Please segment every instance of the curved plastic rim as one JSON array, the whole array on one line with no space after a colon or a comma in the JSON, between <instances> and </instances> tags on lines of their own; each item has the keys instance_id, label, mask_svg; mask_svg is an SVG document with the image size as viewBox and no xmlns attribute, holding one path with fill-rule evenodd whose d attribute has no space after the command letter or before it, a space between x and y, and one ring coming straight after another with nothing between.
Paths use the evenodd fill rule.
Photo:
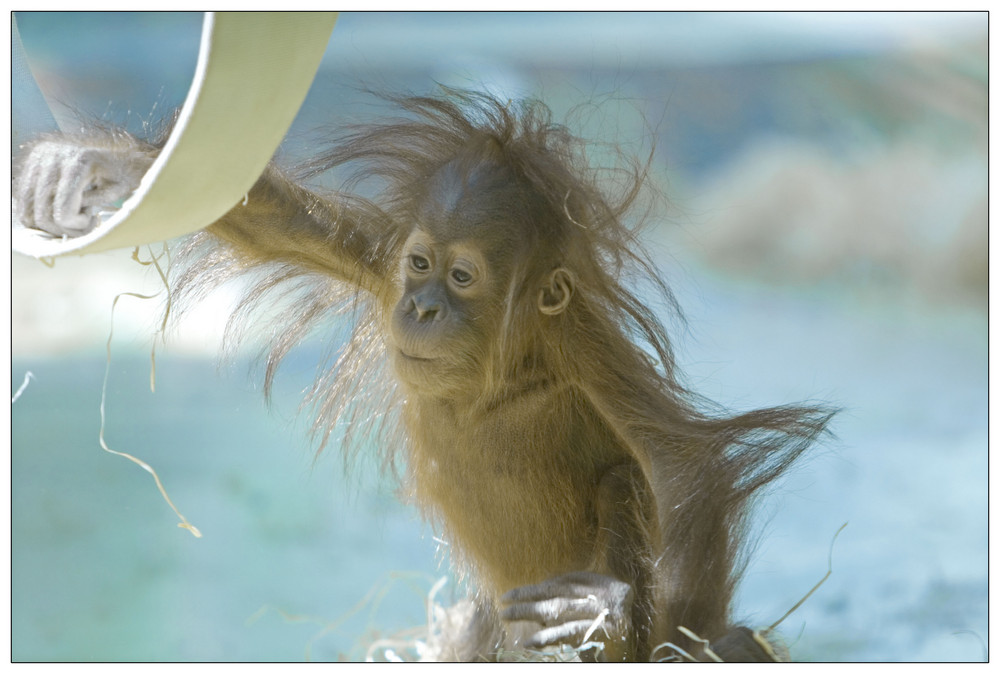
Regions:
<instances>
[{"instance_id":1,"label":"curved plastic rim","mask_svg":"<svg viewBox=\"0 0 1000 675\"><path fill-rule=\"evenodd\" d=\"M164 148L136 190L119 211L92 232L76 238L59 238L13 223L12 250L37 258L91 253L164 241L204 228L242 201L277 149L306 96L327 45L336 20L336 13L287 12L208 12L205 17L196 72L178 120Z\"/></svg>"}]
</instances>

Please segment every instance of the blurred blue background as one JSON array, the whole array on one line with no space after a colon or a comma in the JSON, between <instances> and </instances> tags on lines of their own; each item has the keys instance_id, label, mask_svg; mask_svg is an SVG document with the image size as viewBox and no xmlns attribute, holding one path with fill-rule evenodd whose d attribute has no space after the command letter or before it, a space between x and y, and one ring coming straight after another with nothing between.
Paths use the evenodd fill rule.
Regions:
<instances>
[{"instance_id":1,"label":"blurred blue background","mask_svg":"<svg viewBox=\"0 0 1000 675\"><path fill-rule=\"evenodd\" d=\"M828 661L983 660L987 655L987 130L987 15L983 13L341 14L318 76L281 153L290 160L306 155L324 129L381 113L364 88L429 92L439 83L542 98L584 136L642 154L655 144L654 175L671 205L646 238L685 309L686 325L665 314L691 386L736 410L815 398L844 407L835 434L762 501L755 530L761 537L737 600L736 615L752 625L770 625L825 574L831 539L841 523L850 522L833 547L833 576L781 626L796 659ZM105 435L111 448L138 455L157 469L177 507L206 535L200 540L179 529L147 473L98 447L99 409L112 301L117 293L157 291L156 274L131 262L128 251L57 261L53 269L16 255L12 261L12 393L29 370L34 376L12 407L12 658L16 661L363 659L366 641L426 622L425 595L445 569L431 532L369 465L345 474L335 450L316 460L297 406L323 345L307 344L292 355L270 406L263 401L251 352L218 367L219 319L231 298L214 298L156 349L156 394L149 392L150 349L161 305L125 297L115 312ZM74 111L140 130L183 102L197 59L201 14L16 14L31 67L59 122L70 126Z\"/></svg>"}]
</instances>

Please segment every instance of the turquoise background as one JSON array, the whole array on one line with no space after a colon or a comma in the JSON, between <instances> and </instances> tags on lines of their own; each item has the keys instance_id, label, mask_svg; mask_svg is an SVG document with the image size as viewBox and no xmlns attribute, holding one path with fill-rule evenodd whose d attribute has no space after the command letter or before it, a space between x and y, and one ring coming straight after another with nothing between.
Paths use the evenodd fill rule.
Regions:
<instances>
[{"instance_id":1,"label":"turquoise background","mask_svg":"<svg viewBox=\"0 0 1000 675\"><path fill-rule=\"evenodd\" d=\"M685 309L686 324L664 313L689 383L701 393L737 409L817 398L844 407L830 439L761 501L755 554L738 597L736 615L752 625L770 625L825 574L831 539L842 523L850 522L833 547L833 576L781 627L797 659L827 661L982 660L987 634L988 356L985 262L977 258L943 267L929 280L870 253L881 215L845 234L850 255L803 265L761 232L761 254L747 245L735 258L713 255L705 224L724 209L698 201L726 182L749 181L768 167L738 162L762 139L779 139L841 158L903 142L919 149L945 147L973 168L929 228L896 240L894 251L966 234L967 221L954 215L985 180L985 97L985 15L935 16L728 14L473 15L342 14L317 80L281 152L289 159L309 154L322 127L378 115L380 107L360 87L430 91L437 82L542 96L559 115L576 107L588 135L640 150L656 138L655 173L673 209L647 234L657 259ZM157 349L157 392L148 392L149 349L156 321L129 317L158 311L120 302L109 367L104 354L111 302L85 298L134 289L110 274L124 256L58 262L53 270L20 258L13 260L12 393L29 370L34 376L12 409L12 658L16 661L276 661L362 659L371 638L426 623L425 595L448 568L430 527L394 497L394 484L365 464L346 474L335 448L315 461L298 401L323 347L320 339L293 352L270 404L264 404L252 349L220 367L217 341L190 337ZM69 120L67 108L140 130L183 101L197 56L200 14L17 14L33 70L60 120ZM180 511L206 535L198 540L179 528L146 472L98 447L100 386L108 366L106 439L112 448L137 455L155 467ZM929 79L920 36L954 51L942 80ZM921 198L906 175L875 190ZM985 220L973 220L972 240L986 242ZM452 579L442 599L462 596ZM851 196L830 193L830 209Z\"/></svg>"}]
</instances>

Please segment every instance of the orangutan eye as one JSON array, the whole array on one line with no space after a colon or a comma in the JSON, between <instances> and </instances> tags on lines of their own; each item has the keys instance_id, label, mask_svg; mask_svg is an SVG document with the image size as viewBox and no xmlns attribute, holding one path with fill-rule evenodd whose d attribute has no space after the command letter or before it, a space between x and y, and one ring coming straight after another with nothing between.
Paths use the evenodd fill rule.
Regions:
<instances>
[{"instance_id":1,"label":"orangutan eye","mask_svg":"<svg viewBox=\"0 0 1000 675\"><path fill-rule=\"evenodd\" d=\"M470 273L464 270L455 268L451 273L451 277L456 284L460 286L465 286L471 283L473 277Z\"/></svg>"},{"instance_id":2,"label":"orangutan eye","mask_svg":"<svg viewBox=\"0 0 1000 675\"><path fill-rule=\"evenodd\" d=\"M409 257L411 266L415 271L422 272L427 272L430 268L430 264L427 258L414 254Z\"/></svg>"}]
</instances>

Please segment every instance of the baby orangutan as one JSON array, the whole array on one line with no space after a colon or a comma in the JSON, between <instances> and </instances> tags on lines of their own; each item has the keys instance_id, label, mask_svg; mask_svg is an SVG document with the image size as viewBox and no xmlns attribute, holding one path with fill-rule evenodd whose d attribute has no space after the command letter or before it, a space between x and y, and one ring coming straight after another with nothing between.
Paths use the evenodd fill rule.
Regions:
<instances>
[{"instance_id":1,"label":"baby orangutan","mask_svg":"<svg viewBox=\"0 0 1000 675\"><path fill-rule=\"evenodd\" d=\"M610 197L583 158L583 146L539 102L503 103L483 94L448 90L440 97L395 98L408 117L349 129L293 180L272 165L246 198L187 245L186 269L173 286L175 297L198 297L206 287L249 272L259 275L236 314L243 316L273 288L300 284L296 301L275 327L267 381L283 356L320 318L344 309L355 312L355 334L311 391L323 444L336 427L355 440L375 412L388 461L402 448L406 486L417 504L442 529L456 562L475 582L474 616L444 654L460 660L495 659L501 650L591 645L581 656L603 660L646 660L680 653L657 647L668 641L698 659L712 656L687 631L710 641L721 659L767 658L746 629L732 626L730 608L749 497L780 474L825 428L831 413L820 407L781 407L734 415L706 412L707 404L679 384L666 329L623 280L641 278L673 299L623 219L643 183L641 165L619 199ZM27 226L73 236L95 223L94 209L134 188L157 148L129 136L94 134L44 138L25 148L14 190L16 216ZM325 195L302 182L332 168L355 169L347 189ZM375 185L366 199L357 188Z\"/></svg>"}]
</instances>

